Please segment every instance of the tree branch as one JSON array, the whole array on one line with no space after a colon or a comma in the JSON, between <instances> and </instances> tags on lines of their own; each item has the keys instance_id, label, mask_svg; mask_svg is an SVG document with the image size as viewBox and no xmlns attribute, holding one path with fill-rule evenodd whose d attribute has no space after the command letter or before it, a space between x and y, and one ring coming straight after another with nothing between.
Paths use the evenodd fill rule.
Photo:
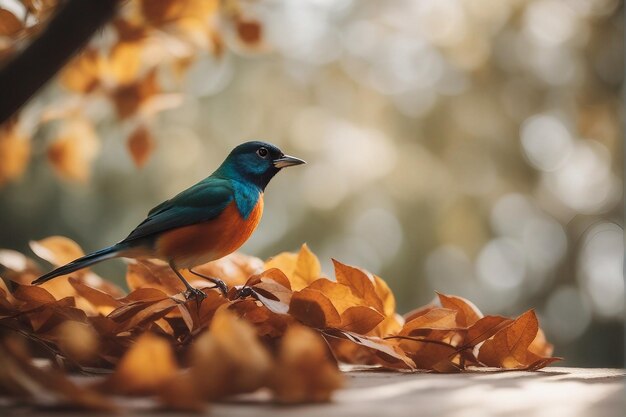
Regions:
<instances>
[{"instance_id":1,"label":"tree branch","mask_svg":"<svg viewBox=\"0 0 626 417\"><path fill-rule=\"evenodd\" d=\"M20 109L30 98L54 76L63 66L92 36L97 30L113 17L120 0L68 0L51 20L48 25L41 33L26 49L9 60L0 71L0 91L2 95L0 102L0 124L4 123Z\"/></svg>"}]
</instances>

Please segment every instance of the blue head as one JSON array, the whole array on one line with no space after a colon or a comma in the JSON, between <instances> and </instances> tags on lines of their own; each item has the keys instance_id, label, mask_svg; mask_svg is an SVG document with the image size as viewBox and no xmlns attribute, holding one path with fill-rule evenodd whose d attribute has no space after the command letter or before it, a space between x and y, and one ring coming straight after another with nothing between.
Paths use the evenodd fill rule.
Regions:
<instances>
[{"instance_id":1,"label":"blue head","mask_svg":"<svg viewBox=\"0 0 626 417\"><path fill-rule=\"evenodd\" d=\"M251 141L242 144L234 148L222 164L214 174L222 177L252 183L263 191L271 179L283 168L306 163L303 160L286 155L277 147L269 143L258 141Z\"/></svg>"}]
</instances>

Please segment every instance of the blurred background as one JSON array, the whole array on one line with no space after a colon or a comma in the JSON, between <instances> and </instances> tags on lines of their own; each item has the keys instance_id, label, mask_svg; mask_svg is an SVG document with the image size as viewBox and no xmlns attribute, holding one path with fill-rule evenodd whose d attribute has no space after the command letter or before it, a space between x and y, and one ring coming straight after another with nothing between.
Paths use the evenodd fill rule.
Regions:
<instances>
[{"instance_id":1,"label":"blurred background","mask_svg":"<svg viewBox=\"0 0 626 417\"><path fill-rule=\"evenodd\" d=\"M97 88L84 86L92 67L77 62L23 110L19 123L30 162L0 188L0 246L30 254L27 241L53 235L67 235L89 252L119 240L141 221L150 208L211 173L235 144L252 139L266 139L309 164L280 174L267 188L265 215L260 227L242 251L264 258L307 242L322 260L325 273L332 275L330 257L365 268L383 277L395 292L401 313L430 301L436 291L468 297L485 313L515 315L534 307L565 366L623 366L624 343L623 214L623 116L624 32L622 0L415 0L382 2L374 0L258 0L212 4L214 9L190 13L174 21L148 14L147 2L128 1L120 19L100 33L87 50L108 57L110 77L98 77ZM136 111L124 112L127 96L149 96L147 76L155 93L152 102ZM116 260L94 268L104 276L122 283L125 264ZM2 1L1 5L20 17L19 1ZM149 26L139 38L131 30ZM113 47L135 45L133 52ZM75 135L81 146L69 146Z\"/></svg>"}]
</instances>

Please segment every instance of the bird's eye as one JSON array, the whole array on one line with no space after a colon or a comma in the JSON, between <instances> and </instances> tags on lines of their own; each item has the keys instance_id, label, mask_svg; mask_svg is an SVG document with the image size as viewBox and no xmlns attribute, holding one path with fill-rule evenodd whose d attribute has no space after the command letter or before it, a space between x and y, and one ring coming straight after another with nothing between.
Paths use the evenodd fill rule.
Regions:
<instances>
[{"instance_id":1,"label":"bird's eye","mask_svg":"<svg viewBox=\"0 0 626 417\"><path fill-rule=\"evenodd\" d=\"M258 149L256 153L257 153L258 156L262 158L266 158L267 157L269 153L267 149L264 147L262 147Z\"/></svg>"}]
</instances>

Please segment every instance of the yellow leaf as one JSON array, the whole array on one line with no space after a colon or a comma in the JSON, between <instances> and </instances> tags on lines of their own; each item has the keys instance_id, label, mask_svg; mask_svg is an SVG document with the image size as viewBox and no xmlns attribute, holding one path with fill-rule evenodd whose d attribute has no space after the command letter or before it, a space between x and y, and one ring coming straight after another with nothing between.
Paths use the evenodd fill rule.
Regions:
<instances>
[{"instance_id":1,"label":"yellow leaf","mask_svg":"<svg viewBox=\"0 0 626 417\"><path fill-rule=\"evenodd\" d=\"M88 93L92 91L99 85L100 79L100 75L102 71L104 63L98 51L92 48L88 48L75 57L69 64L65 66L60 76L61 84L70 90L81 93Z\"/></svg>"},{"instance_id":2,"label":"yellow leaf","mask_svg":"<svg viewBox=\"0 0 626 417\"><path fill-rule=\"evenodd\" d=\"M141 70L143 42L118 42L111 50L107 61L106 70L106 74L119 84L127 84L137 79L140 68Z\"/></svg>"},{"instance_id":3,"label":"yellow leaf","mask_svg":"<svg viewBox=\"0 0 626 417\"><path fill-rule=\"evenodd\" d=\"M56 139L48 149L48 159L57 173L64 178L80 182L87 182L90 176L91 164L99 152L100 145L93 127L87 120L75 119L64 125Z\"/></svg>"},{"instance_id":4,"label":"yellow leaf","mask_svg":"<svg viewBox=\"0 0 626 417\"><path fill-rule=\"evenodd\" d=\"M34 253L41 258L58 267L68 263L84 255L84 252L78 244L69 238L61 236L52 236L47 238L36 241L31 241L30 246Z\"/></svg>"},{"instance_id":5,"label":"yellow leaf","mask_svg":"<svg viewBox=\"0 0 626 417\"><path fill-rule=\"evenodd\" d=\"M10 181L20 177L26 169L31 152L31 143L28 137L22 134L15 123L10 123L0 128L0 186Z\"/></svg>"},{"instance_id":6,"label":"yellow leaf","mask_svg":"<svg viewBox=\"0 0 626 417\"><path fill-rule=\"evenodd\" d=\"M318 258L310 250L306 244L303 244L298 254L284 252L268 260L265 264L265 269L278 268L289 278L291 284L291 288L295 291L303 289L321 276L321 267Z\"/></svg>"},{"instance_id":7,"label":"yellow leaf","mask_svg":"<svg viewBox=\"0 0 626 417\"><path fill-rule=\"evenodd\" d=\"M377 294L374 284L374 279L366 272L358 268L346 265L338 261L333 259L333 263L335 267L335 275L338 282L349 287L352 291L354 295L364 300L365 305L371 306L381 312L384 310L382 301Z\"/></svg>"}]
</instances>

